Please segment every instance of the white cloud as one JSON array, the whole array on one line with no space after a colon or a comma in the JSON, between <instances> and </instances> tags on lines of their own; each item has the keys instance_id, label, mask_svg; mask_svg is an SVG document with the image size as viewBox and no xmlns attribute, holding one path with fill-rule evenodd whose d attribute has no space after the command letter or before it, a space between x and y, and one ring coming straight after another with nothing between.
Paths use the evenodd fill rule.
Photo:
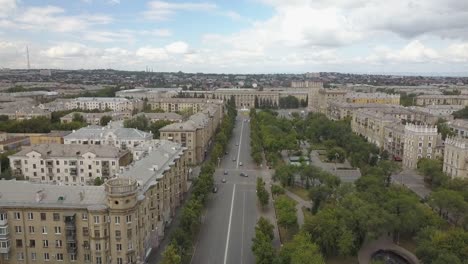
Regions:
<instances>
[{"instance_id":1,"label":"white cloud","mask_svg":"<svg viewBox=\"0 0 468 264\"><path fill-rule=\"evenodd\" d=\"M172 36L172 31L168 29L164 28L159 28L161 29L146 30L142 30L135 32L143 36L150 36L163 37L167 37Z\"/></svg>"},{"instance_id":2,"label":"white cloud","mask_svg":"<svg viewBox=\"0 0 468 264\"><path fill-rule=\"evenodd\" d=\"M136 54L137 56L141 57L146 60L152 60L156 61L167 60L169 57L165 49L163 48L144 47L137 49Z\"/></svg>"},{"instance_id":3,"label":"white cloud","mask_svg":"<svg viewBox=\"0 0 468 264\"><path fill-rule=\"evenodd\" d=\"M238 20L242 19L242 16L238 13L234 11L226 11L228 12L224 12L224 15L232 19L233 20Z\"/></svg>"},{"instance_id":4,"label":"white cloud","mask_svg":"<svg viewBox=\"0 0 468 264\"><path fill-rule=\"evenodd\" d=\"M218 8L216 5L211 3L206 3L202 2L198 3L192 2L186 2L174 3L162 1L152 1L148 3L148 10L143 12L144 16L148 19L155 20L167 20L177 12L180 11L212 11Z\"/></svg>"},{"instance_id":5,"label":"white cloud","mask_svg":"<svg viewBox=\"0 0 468 264\"><path fill-rule=\"evenodd\" d=\"M55 46L51 47L46 50L41 52L41 54L49 58L54 59L78 58L81 58L95 56L99 56L103 54L102 51L96 48L89 47L85 45L78 43L62 43Z\"/></svg>"},{"instance_id":6,"label":"white cloud","mask_svg":"<svg viewBox=\"0 0 468 264\"><path fill-rule=\"evenodd\" d=\"M178 42L174 42L165 46L165 50L169 53L176 54L184 54L189 52L189 46L187 43L180 41L176 41Z\"/></svg>"},{"instance_id":7,"label":"white cloud","mask_svg":"<svg viewBox=\"0 0 468 264\"><path fill-rule=\"evenodd\" d=\"M17 6L17 1L15 0L0 0L0 18L2 17L6 17L10 15L16 10Z\"/></svg>"}]
</instances>

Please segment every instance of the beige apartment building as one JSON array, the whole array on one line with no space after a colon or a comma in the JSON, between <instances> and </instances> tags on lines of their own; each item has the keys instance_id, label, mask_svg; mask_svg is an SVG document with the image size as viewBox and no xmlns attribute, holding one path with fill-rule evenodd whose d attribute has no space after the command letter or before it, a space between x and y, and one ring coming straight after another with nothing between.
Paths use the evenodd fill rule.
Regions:
<instances>
[{"instance_id":1,"label":"beige apartment building","mask_svg":"<svg viewBox=\"0 0 468 264\"><path fill-rule=\"evenodd\" d=\"M82 117L87 124L94 125L100 125L101 118L105 116L110 116L112 121L119 121L128 119L132 117L132 113L128 111L126 112L118 112L110 111L112 112L94 113L72 112L60 118L61 123L68 123L72 122L75 115L78 115Z\"/></svg>"},{"instance_id":2,"label":"beige apartment building","mask_svg":"<svg viewBox=\"0 0 468 264\"><path fill-rule=\"evenodd\" d=\"M192 114L197 113L203 109L209 104L216 104L221 105L225 104L220 100L218 100L199 98L159 98L155 99L151 99L148 103L153 110L160 109L164 110L164 112L184 112L188 111L192 113Z\"/></svg>"},{"instance_id":3,"label":"beige apartment building","mask_svg":"<svg viewBox=\"0 0 468 264\"><path fill-rule=\"evenodd\" d=\"M452 137L445 140L443 171L452 178L458 178L467 179L468 177L468 141L466 138L458 137Z\"/></svg>"},{"instance_id":4,"label":"beige apartment building","mask_svg":"<svg viewBox=\"0 0 468 264\"><path fill-rule=\"evenodd\" d=\"M457 105L468 106L468 95L464 94L460 95L420 95L416 97L415 102L416 100L416 105L422 106L431 105Z\"/></svg>"},{"instance_id":5,"label":"beige apartment building","mask_svg":"<svg viewBox=\"0 0 468 264\"><path fill-rule=\"evenodd\" d=\"M214 105L209 105L202 111L191 116L188 121L170 124L160 129L160 138L179 143L184 147L187 147L187 155L189 164L197 164L203 161L207 154L208 149L211 144L217 128L221 124L224 114L223 106L212 104Z\"/></svg>"},{"instance_id":6,"label":"beige apartment building","mask_svg":"<svg viewBox=\"0 0 468 264\"><path fill-rule=\"evenodd\" d=\"M366 109L361 109L354 112L351 122L351 127L353 132L360 135L365 137L368 142L375 144L378 148L383 148L385 144L385 126L394 126L399 125L401 121L393 116L387 115L383 112Z\"/></svg>"},{"instance_id":7,"label":"beige apartment building","mask_svg":"<svg viewBox=\"0 0 468 264\"><path fill-rule=\"evenodd\" d=\"M10 166L15 177L20 178L34 182L70 185L78 185L93 184L94 180L99 177L104 180L114 177L120 170L120 167L124 167L131 163L132 159L131 153L112 146L94 145L83 145L41 144L25 147L19 152L9 156Z\"/></svg>"},{"instance_id":8,"label":"beige apartment building","mask_svg":"<svg viewBox=\"0 0 468 264\"><path fill-rule=\"evenodd\" d=\"M165 227L169 224L187 189L187 175L185 149L178 144L166 141L160 141L160 146L119 176L109 180L102 186L60 186L19 181L3 181L0 185L0 263L5 264L85 263L102 264L106 263L119 264L143 264L151 252L158 249L161 240L165 235Z\"/></svg>"},{"instance_id":9,"label":"beige apartment building","mask_svg":"<svg viewBox=\"0 0 468 264\"><path fill-rule=\"evenodd\" d=\"M382 104L399 105L400 103L400 94L396 94L376 93L372 93L354 92L350 92L345 95L344 100L345 101L349 103L368 104Z\"/></svg>"},{"instance_id":10,"label":"beige apartment building","mask_svg":"<svg viewBox=\"0 0 468 264\"><path fill-rule=\"evenodd\" d=\"M96 109L100 110L104 110L109 109L113 111L122 112L128 111L132 112L135 109L142 109L142 101L137 99L131 100L125 98L113 97L81 97L65 101L65 108L69 110L75 109L92 110Z\"/></svg>"},{"instance_id":11,"label":"beige apartment building","mask_svg":"<svg viewBox=\"0 0 468 264\"><path fill-rule=\"evenodd\" d=\"M404 145L403 165L408 168L417 168L417 163L419 159L423 158L427 158L431 159L435 158L438 136L437 127L408 124L405 126Z\"/></svg>"}]
</instances>

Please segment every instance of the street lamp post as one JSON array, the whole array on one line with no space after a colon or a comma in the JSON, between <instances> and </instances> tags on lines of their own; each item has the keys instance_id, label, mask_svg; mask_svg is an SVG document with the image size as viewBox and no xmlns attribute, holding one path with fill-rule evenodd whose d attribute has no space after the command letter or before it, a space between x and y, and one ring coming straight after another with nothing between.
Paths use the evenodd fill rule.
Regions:
<instances>
[{"instance_id":1,"label":"street lamp post","mask_svg":"<svg viewBox=\"0 0 468 264\"><path fill-rule=\"evenodd\" d=\"M336 163L337 165L337 160L338 160L340 156L339 153L336 152L335 155L335 171L337 170L337 166Z\"/></svg>"}]
</instances>

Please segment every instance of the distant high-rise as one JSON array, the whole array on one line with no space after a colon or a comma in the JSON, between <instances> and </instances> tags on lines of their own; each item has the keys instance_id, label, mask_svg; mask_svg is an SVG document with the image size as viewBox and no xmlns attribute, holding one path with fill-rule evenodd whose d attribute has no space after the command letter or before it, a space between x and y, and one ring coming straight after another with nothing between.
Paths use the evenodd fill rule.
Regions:
<instances>
[{"instance_id":1,"label":"distant high-rise","mask_svg":"<svg viewBox=\"0 0 468 264\"><path fill-rule=\"evenodd\" d=\"M30 67L30 63L29 52L28 46L26 46L26 50L27 62L27 68L29 71Z\"/></svg>"}]
</instances>

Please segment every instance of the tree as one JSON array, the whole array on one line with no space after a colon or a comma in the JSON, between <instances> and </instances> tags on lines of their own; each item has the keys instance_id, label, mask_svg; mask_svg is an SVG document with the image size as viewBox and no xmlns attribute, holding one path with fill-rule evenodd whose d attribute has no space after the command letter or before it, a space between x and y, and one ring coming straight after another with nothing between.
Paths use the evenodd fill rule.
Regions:
<instances>
[{"instance_id":1,"label":"tree","mask_svg":"<svg viewBox=\"0 0 468 264\"><path fill-rule=\"evenodd\" d=\"M274 230L273 232L274 227L266 218L262 217L260 217L255 228L257 230L267 235L270 239L271 240L273 240L274 236Z\"/></svg>"},{"instance_id":2,"label":"tree","mask_svg":"<svg viewBox=\"0 0 468 264\"><path fill-rule=\"evenodd\" d=\"M285 244L281 249L279 256L279 263L284 264L325 264L325 261L318 248L316 244L312 243L310 235L305 232L300 232L294 236L292 241Z\"/></svg>"},{"instance_id":3,"label":"tree","mask_svg":"<svg viewBox=\"0 0 468 264\"><path fill-rule=\"evenodd\" d=\"M468 107L466 107L458 111L453 112L452 114L455 119L468 119Z\"/></svg>"},{"instance_id":4,"label":"tree","mask_svg":"<svg viewBox=\"0 0 468 264\"><path fill-rule=\"evenodd\" d=\"M252 246L252 250L255 256L255 263L258 264L272 264L275 257L275 251L272 244L270 239L267 234L265 234L259 230L257 228L255 232L255 236L252 240L253 242Z\"/></svg>"},{"instance_id":5,"label":"tree","mask_svg":"<svg viewBox=\"0 0 468 264\"><path fill-rule=\"evenodd\" d=\"M283 195L284 196L279 196L275 201L275 206L276 208L278 225L279 225L285 228L293 228L297 227L297 217L295 205L295 202L289 198Z\"/></svg>"},{"instance_id":6,"label":"tree","mask_svg":"<svg viewBox=\"0 0 468 264\"><path fill-rule=\"evenodd\" d=\"M257 178L257 188L256 186L257 196L260 203L263 208L268 205L269 199L269 194L265 187L265 183L261 177Z\"/></svg>"},{"instance_id":7,"label":"tree","mask_svg":"<svg viewBox=\"0 0 468 264\"><path fill-rule=\"evenodd\" d=\"M78 113L76 113L73 115L72 122L75 122L86 123L83 116L80 114Z\"/></svg>"},{"instance_id":8,"label":"tree","mask_svg":"<svg viewBox=\"0 0 468 264\"><path fill-rule=\"evenodd\" d=\"M102 126L106 126L112 119L112 117L107 115L105 115L101 117L100 121L100 125Z\"/></svg>"},{"instance_id":9,"label":"tree","mask_svg":"<svg viewBox=\"0 0 468 264\"><path fill-rule=\"evenodd\" d=\"M438 132L441 134L443 140L444 140L448 137L452 137L456 135L456 133L449 128L447 124L445 119L441 118L439 118L436 124Z\"/></svg>"},{"instance_id":10,"label":"tree","mask_svg":"<svg viewBox=\"0 0 468 264\"><path fill-rule=\"evenodd\" d=\"M344 162L346 157L346 153L342 148L338 147L333 147L327 151L327 159L330 161L340 162L340 163Z\"/></svg>"},{"instance_id":11,"label":"tree","mask_svg":"<svg viewBox=\"0 0 468 264\"><path fill-rule=\"evenodd\" d=\"M455 224L457 224L462 216L467 212L468 208L468 203L465 201L463 196L459 193L455 191L451 190L442 189L437 191L432 192L429 198L429 204L439 210L439 215L441 216L450 214L453 219L455 220Z\"/></svg>"},{"instance_id":12,"label":"tree","mask_svg":"<svg viewBox=\"0 0 468 264\"><path fill-rule=\"evenodd\" d=\"M0 121L5 122L3 121L8 121L9 119L10 118L6 115L0 115Z\"/></svg>"},{"instance_id":13,"label":"tree","mask_svg":"<svg viewBox=\"0 0 468 264\"><path fill-rule=\"evenodd\" d=\"M172 244L170 244L165 250L162 255L163 258L162 259L161 264L181 264L181 258L177 251L176 247Z\"/></svg>"},{"instance_id":14,"label":"tree","mask_svg":"<svg viewBox=\"0 0 468 264\"><path fill-rule=\"evenodd\" d=\"M99 186L103 184L104 182L100 177L96 177L94 180L94 184L95 186Z\"/></svg>"}]
</instances>

